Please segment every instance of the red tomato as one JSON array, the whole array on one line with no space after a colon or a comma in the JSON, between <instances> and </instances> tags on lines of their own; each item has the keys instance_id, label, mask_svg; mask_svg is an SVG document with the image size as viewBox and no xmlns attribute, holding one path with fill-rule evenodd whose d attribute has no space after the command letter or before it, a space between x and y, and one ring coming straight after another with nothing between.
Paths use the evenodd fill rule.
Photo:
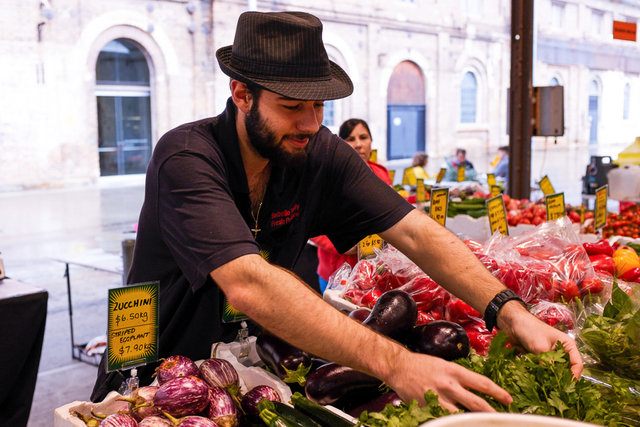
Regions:
<instances>
[{"instance_id":1,"label":"red tomato","mask_svg":"<svg viewBox=\"0 0 640 427\"><path fill-rule=\"evenodd\" d=\"M345 293L344 292L343 298L347 300L356 305L361 305L362 295L363 297L364 291L356 287L348 289Z\"/></svg>"},{"instance_id":2,"label":"red tomato","mask_svg":"<svg viewBox=\"0 0 640 427\"><path fill-rule=\"evenodd\" d=\"M418 311L418 314L416 322L416 326L419 326L430 322L437 319L434 319L431 315L427 313L422 311Z\"/></svg>"},{"instance_id":3,"label":"red tomato","mask_svg":"<svg viewBox=\"0 0 640 427\"><path fill-rule=\"evenodd\" d=\"M361 302L360 305L368 307L373 307L378 299L383 293L383 292L376 288L373 288L362 296Z\"/></svg>"},{"instance_id":4,"label":"red tomato","mask_svg":"<svg viewBox=\"0 0 640 427\"><path fill-rule=\"evenodd\" d=\"M579 297L580 295L580 291L577 284L573 279L567 278L560 282L556 282L557 286L554 290L554 301L560 301L562 297L567 302Z\"/></svg>"}]
</instances>

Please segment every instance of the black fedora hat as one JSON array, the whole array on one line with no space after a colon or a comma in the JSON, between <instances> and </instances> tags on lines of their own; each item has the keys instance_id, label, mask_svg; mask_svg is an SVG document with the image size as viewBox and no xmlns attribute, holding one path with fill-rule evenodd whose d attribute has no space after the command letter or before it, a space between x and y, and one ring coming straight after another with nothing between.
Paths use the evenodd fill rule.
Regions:
<instances>
[{"instance_id":1,"label":"black fedora hat","mask_svg":"<svg viewBox=\"0 0 640 427\"><path fill-rule=\"evenodd\" d=\"M353 85L347 74L336 64L329 60L322 39L322 23L317 17L303 12L245 12L239 17L233 45L220 48L216 53L219 65L224 73L234 79L245 82L251 82L268 90L290 98L304 100L327 100L343 98L353 93Z\"/></svg>"}]
</instances>

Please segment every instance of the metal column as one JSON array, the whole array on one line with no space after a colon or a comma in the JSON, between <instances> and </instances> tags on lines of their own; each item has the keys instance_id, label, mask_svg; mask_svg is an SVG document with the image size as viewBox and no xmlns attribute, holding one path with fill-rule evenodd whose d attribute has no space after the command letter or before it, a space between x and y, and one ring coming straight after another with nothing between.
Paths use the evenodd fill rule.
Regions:
<instances>
[{"instance_id":1,"label":"metal column","mask_svg":"<svg viewBox=\"0 0 640 427\"><path fill-rule=\"evenodd\" d=\"M508 192L512 198L529 198L531 187L530 182L531 172L532 100L533 93L532 84L533 30L533 6L534 0L511 0L511 55L510 92L509 140L510 152Z\"/></svg>"}]
</instances>

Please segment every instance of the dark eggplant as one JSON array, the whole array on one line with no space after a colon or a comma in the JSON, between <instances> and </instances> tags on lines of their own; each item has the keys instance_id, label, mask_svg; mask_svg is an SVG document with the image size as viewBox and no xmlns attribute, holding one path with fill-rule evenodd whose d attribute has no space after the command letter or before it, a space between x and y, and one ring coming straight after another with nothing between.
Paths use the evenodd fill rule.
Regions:
<instances>
[{"instance_id":1,"label":"dark eggplant","mask_svg":"<svg viewBox=\"0 0 640 427\"><path fill-rule=\"evenodd\" d=\"M367 307L359 307L349 313L348 317L349 317L361 323L370 315L371 311L371 309Z\"/></svg>"},{"instance_id":2,"label":"dark eggplant","mask_svg":"<svg viewBox=\"0 0 640 427\"><path fill-rule=\"evenodd\" d=\"M450 361L468 356L470 347L469 339L464 329L458 324L453 322L442 320L436 320L414 328L410 335L407 345L413 351L438 357Z\"/></svg>"},{"instance_id":3,"label":"dark eggplant","mask_svg":"<svg viewBox=\"0 0 640 427\"><path fill-rule=\"evenodd\" d=\"M382 381L370 375L357 371L352 368L333 363L329 363L319 368L309 375L305 388L305 393L307 397L314 402L323 405L331 404L351 393L360 394L370 391L376 391L381 387Z\"/></svg>"},{"instance_id":4,"label":"dark eggplant","mask_svg":"<svg viewBox=\"0 0 640 427\"><path fill-rule=\"evenodd\" d=\"M379 297L368 317L361 323L381 334L402 342L414 326L417 319L417 308L414 299L406 292L396 289L385 292Z\"/></svg>"},{"instance_id":5,"label":"dark eggplant","mask_svg":"<svg viewBox=\"0 0 640 427\"><path fill-rule=\"evenodd\" d=\"M301 386L305 386L306 378L311 368L312 362L310 354L291 345L274 335L265 331L256 338L256 351L261 360L280 378L287 383L297 383Z\"/></svg>"},{"instance_id":6,"label":"dark eggplant","mask_svg":"<svg viewBox=\"0 0 640 427\"><path fill-rule=\"evenodd\" d=\"M380 412L389 404L396 406L400 406L401 403L403 403L402 399L394 392L388 392L373 399L359 406L348 411L348 414L357 419L363 411L374 412Z\"/></svg>"}]
</instances>

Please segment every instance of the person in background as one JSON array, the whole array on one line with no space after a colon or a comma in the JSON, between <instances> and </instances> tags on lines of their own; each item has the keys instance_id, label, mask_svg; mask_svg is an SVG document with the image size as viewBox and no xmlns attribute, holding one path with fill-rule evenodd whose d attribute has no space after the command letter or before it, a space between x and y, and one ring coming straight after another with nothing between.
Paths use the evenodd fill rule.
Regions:
<instances>
[{"instance_id":1,"label":"person in background","mask_svg":"<svg viewBox=\"0 0 640 427\"><path fill-rule=\"evenodd\" d=\"M477 174L472 163L466 159L466 150L461 148L457 148L456 152L454 157L446 160L447 166L447 172L446 170L445 180L450 181L458 181L458 171L459 167L464 166L465 168L465 181L471 181L476 180Z\"/></svg>"},{"instance_id":2,"label":"person in background","mask_svg":"<svg viewBox=\"0 0 640 427\"><path fill-rule=\"evenodd\" d=\"M416 179L421 179L425 180L431 177L426 173L426 168L428 161L428 156L425 152L419 151L414 154L412 163L413 173Z\"/></svg>"},{"instance_id":3,"label":"person in background","mask_svg":"<svg viewBox=\"0 0 640 427\"><path fill-rule=\"evenodd\" d=\"M502 146L498 148L498 155L497 155L499 159L497 163L492 171L496 178L502 178L506 181L508 181L509 163L509 146Z\"/></svg>"},{"instance_id":4,"label":"person in background","mask_svg":"<svg viewBox=\"0 0 640 427\"><path fill-rule=\"evenodd\" d=\"M384 166L369 160L372 147L372 139L370 129L366 121L357 118L353 118L344 122L339 129L339 136L347 142L359 155L379 178L389 185L392 185L388 171ZM357 246L352 248L346 252L341 254L337 251L327 236L318 236L310 240L317 246L318 266L317 270L321 294L325 291L330 275L345 263L347 263L352 267L357 263Z\"/></svg>"}]
</instances>

